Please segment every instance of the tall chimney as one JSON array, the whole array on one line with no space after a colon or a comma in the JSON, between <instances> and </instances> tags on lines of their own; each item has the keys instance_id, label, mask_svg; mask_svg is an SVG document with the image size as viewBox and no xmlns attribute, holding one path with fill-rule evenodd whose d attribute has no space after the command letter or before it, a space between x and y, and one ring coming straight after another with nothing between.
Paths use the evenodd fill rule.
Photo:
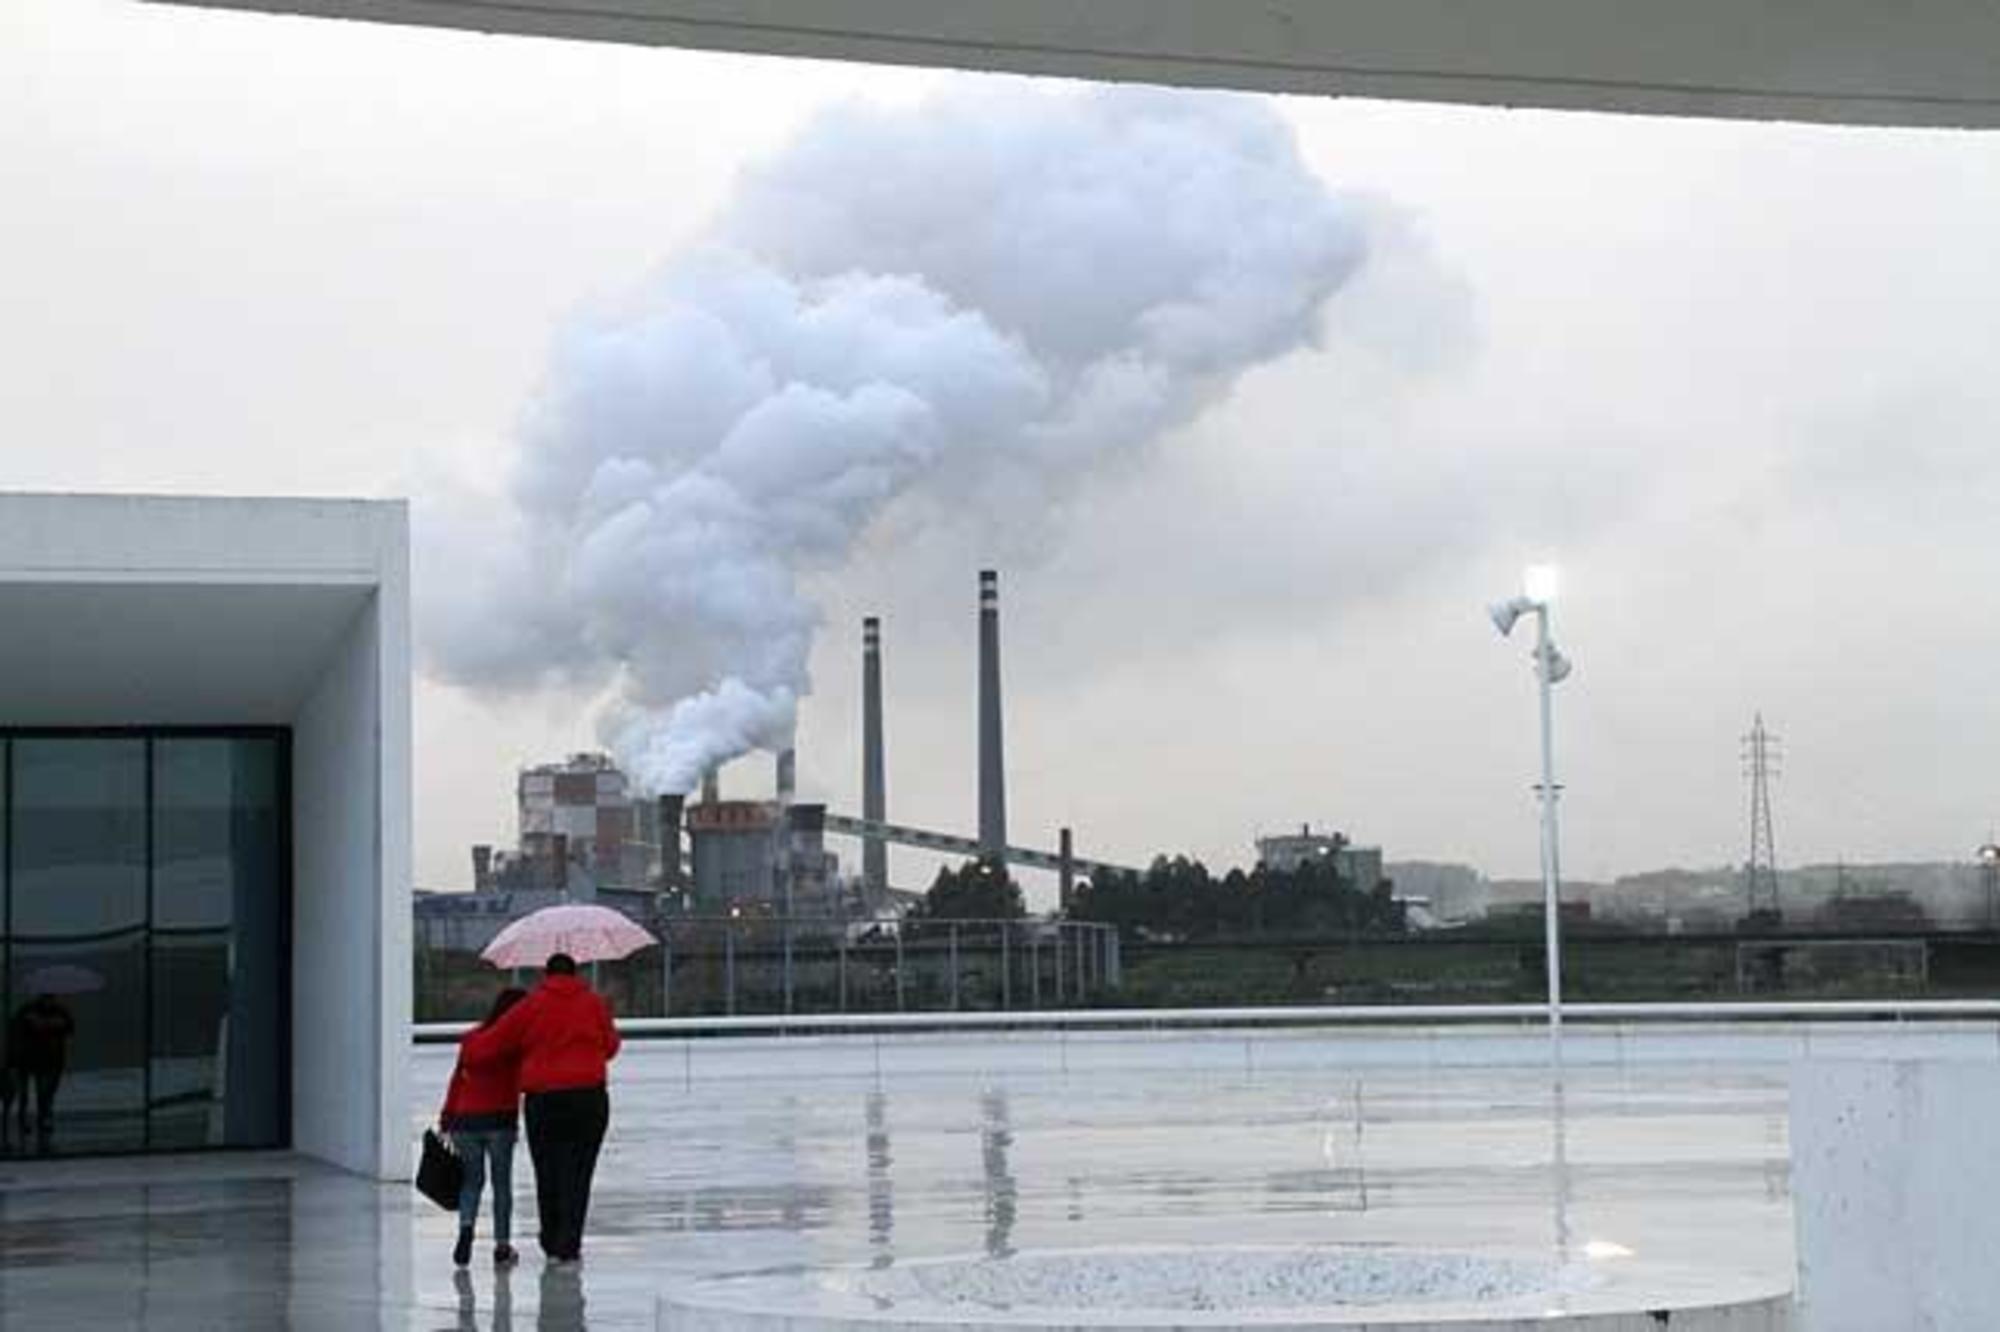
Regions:
<instances>
[{"instance_id":1,"label":"tall chimney","mask_svg":"<svg viewBox=\"0 0 2000 1332\"><path fill-rule=\"evenodd\" d=\"M1063 826L1059 832L1058 870L1059 884L1059 907L1066 918L1071 906L1075 883L1075 864L1072 829Z\"/></svg>"},{"instance_id":2,"label":"tall chimney","mask_svg":"<svg viewBox=\"0 0 2000 1332\"><path fill-rule=\"evenodd\" d=\"M701 800L703 804L712 805L719 803L720 799L719 778L719 769L711 768L703 776L701 787Z\"/></svg>"},{"instance_id":3,"label":"tall chimney","mask_svg":"<svg viewBox=\"0 0 2000 1332\"><path fill-rule=\"evenodd\" d=\"M886 820L886 780L883 720L882 669L879 618L870 616L863 620L864 659L863 664L863 775L862 815L865 820L879 823ZM886 843L879 837L866 837L863 841L863 881L868 891L878 894L887 888Z\"/></svg>"},{"instance_id":4,"label":"tall chimney","mask_svg":"<svg viewBox=\"0 0 2000 1332\"><path fill-rule=\"evenodd\" d=\"M982 856L996 862L1003 861L1007 844L1000 672L999 615L997 572L989 569L979 573L978 757L978 833Z\"/></svg>"},{"instance_id":5,"label":"tall chimney","mask_svg":"<svg viewBox=\"0 0 2000 1332\"><path fill-rule=\"evenodd\" d=\"M776 800L782 805L790 805L794 799L796 787L796 750L788 746L777 753L775 765Z\"/></svg>"},{"instance_id":6,"label":"tall chimney","mask_svg":"<svg viewBox=\"0 0 2000 1332\"><path fill-rule=\"evenodd\" d=\"M680 794L663 794L657 799L662 881L670 887L679 887L683 882L682 843L682 825L684 817L685 796Z\"/></svg>"}]
</instances>

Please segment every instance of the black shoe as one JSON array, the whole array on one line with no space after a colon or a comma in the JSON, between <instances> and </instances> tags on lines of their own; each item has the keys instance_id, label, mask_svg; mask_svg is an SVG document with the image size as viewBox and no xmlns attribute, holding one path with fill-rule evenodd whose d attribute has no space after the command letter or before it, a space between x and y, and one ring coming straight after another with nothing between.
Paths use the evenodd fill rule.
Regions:
<instances>
[{"instance_id":1,"label":"black shoe","mask_svg":"<svg viewBox=\"0 0 2000 1332\"><path fill-rule=\"evenodd\" d=\"M493 1260L496 1267L511 1267L518 1264L520 1260L518 1253L510 1244L502 1243L495 1246Z\"/></svg>"},{"instance_id":2,"label":"black shoe","mask_svg":"<svg viewBox=\"0 0 2000 1332\"><path fill-rule=\"evenodd\" d=\"M474 1233L472 1227L461 1227L452 1254L454 1265L463 1268L469 1264L472 1250Z\"/></svg>"}]
</instances>

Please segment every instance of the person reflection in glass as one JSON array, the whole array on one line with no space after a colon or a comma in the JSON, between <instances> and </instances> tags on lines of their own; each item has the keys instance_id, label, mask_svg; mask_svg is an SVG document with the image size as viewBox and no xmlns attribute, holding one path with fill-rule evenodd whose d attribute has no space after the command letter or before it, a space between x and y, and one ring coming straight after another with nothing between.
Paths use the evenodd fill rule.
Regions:
<instances>
[{"instance_id":1,"label":"person reflection in glass","mask_svg":"<svg viewBox=\"0 0 2000 1332\"><path fill-rule=\"evenodd\" d=\"M0 1153L11 1151L14 1145L17 1100L19 1107L22 1142L26 1145L28 1113L27 1076L16 1065L14 1025L10 1019L4 1032L0 1034Z\"/></svg>"},{"instance_id":2,"label":"person reflection in glass","mask_svg":"<svg viewBox=\"0 0 2000 1332\"><path fill-rule=\"evenodd\" d=\"M66 1067L69 1043L75 1032L75 1020L67 1008L51 994L41 993L17 1010L8 1024L7 1057L9 1067L7 1082L8 1099L19 1098L18 1120L22 1147L26 1149L29 1131L29 1094L34 1096L34 1127L37 1144L42 1151L49 1150L54 1124L54 1104Z\"/></svg>"}]
</instances>

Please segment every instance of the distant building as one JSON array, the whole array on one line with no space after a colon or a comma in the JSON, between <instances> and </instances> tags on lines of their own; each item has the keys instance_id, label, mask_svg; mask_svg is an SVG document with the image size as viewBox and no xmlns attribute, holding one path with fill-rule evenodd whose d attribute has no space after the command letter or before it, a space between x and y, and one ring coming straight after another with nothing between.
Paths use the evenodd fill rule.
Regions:
<instances>
[{"instance_id":1,"label":"distant building","mask_svg":"<svg viewBox=\"0 0 2000 1332\"><path fill-rule=\"evenodd\" d=\"M1332 863L1337 873L1363 891L1373 891L1383 880L1383 856L1380 848L1355 846L1340 831L1315 833L1309 825L1302 825L1298 833L1259 837L1255 844L1259 865L1269 870L1290 873L1307 864Z\"/></svg>"},{"instance_id":2,"label":"distant building","mask_svg":"<svg viewBox=\"0 0 2000 1332\"><path fill-rule=\"evenodd\" d=\"M1383 872L1393 883L1396 898L1413 905L1412 922L1417 923L1413 906L1421 900L1428 916L1438 925L1460 924L1485 916L1492 894L1491 884L1474 868L1466 865L1439 862L1402 860L1385 864Z\"/></svg>"},{"instance_id":3,"label":"distant building","mask_svg":"<svg viewBox=\"0 0 2000 1332\"><path fill-rule=\"evenodd\" d=\"M821 917L846 914L846 896L836 856L824 847L824 805L768 801L722 800L697 803L686 808L691 848L694 909L699 914L743 913Z\"/></svg>"},{"instance_id":4,"label":"distant building","mask_svg":"<svg viewBox=\"0 0 2000 1332\"><path fill-rule=\"evenodd\" d=\"M561 891L580 869L595 884L628 888L648 888L661 876L661 861L657 805L644 797L635 799L626 775L605 754L581 753L559 764L543 764L521 771L517 783L518 850L511 856L475 850L475 890L540 888Z\"/></svg>"},{"instance_id":5,"label":"distant building","mask_svg":"<svg viewBox=\"0 0 2000 1332\"><path fill-rule=\"evenodd\" d=\"M1908 892L1885 890L1836 896L1818 909L1814 922L1819 928L1841 932L1896 931L1919 932L1934 928L1933 921L1922 905Z\"/></svg>"},{"instance_id":6,"label":"distant building","mask_svg":"<svg viewBox=\"0 0 2000 1332\"><path fill-rule=\"evenodd\" d=\"M588 901L616 908L650 929L683 914L830 917L853 915L837 857L824 844L825 806L790 801L789 760L781 757L779 800L721 800L711 779L703 784L703 798L691 804L678 794L650 798L636 793L626 775L606 755L585 753L522 770L517 781L518 839L512 851L481 844L472 848L474 892L417 893L415 916L419 941L427 948L479 952L511 921L551 904Z\"/></svg>"},{"instance_id":7,"label":"distant building","mask_svg":"<svg viewBox=\"0 0 2000 1332\"><path fill-rule=\"evenodd\" d=\"M418 940L425 948L479 952L512 920L562 902L593 902L613 907L649 927L658 912L659 893L671 884L661 852L661 802L636 795L628 778L605 754L579 753L563 761L523 769L517 777L517 842L512 851L484 844L472 847L473 892L417 892L414 915Z\"/></svg>"}]
</instances>

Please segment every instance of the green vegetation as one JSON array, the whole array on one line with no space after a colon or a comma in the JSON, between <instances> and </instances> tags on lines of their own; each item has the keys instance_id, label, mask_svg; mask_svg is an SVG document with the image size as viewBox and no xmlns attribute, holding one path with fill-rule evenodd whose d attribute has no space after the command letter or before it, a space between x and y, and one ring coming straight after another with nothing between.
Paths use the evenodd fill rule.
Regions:
<instances>
[{"instance_id":1,"label":"green vegetation","mask_svg":"<svg viewBox=\"0 0 2000 1332\"><path fill-rule=\"evenodd\" d=\"M1127 941L1146 939L1194 940L1316 936L1401 936L1407 928L1403 904L1393 900L1391 885L1385 881L1364 892L1330 863L1307 863L1290 872L1258 867L1249 871L1233 870L1219 879L1197 860L1162 857L1142 875L1106 873L1078 889L1069 912L1069 919L1113 924Z\"/></svg>"},{"instance_id":2,"label":"green vegetation","mask_svg":"<svg viewBox=\"0 0 2000 1332\"><path fill-rule=\"evenodd\" d=\"M1026 912L1023 894L1001 864L982 859L969 862L955 870L943 866L922 900L909 913L910 920L1008 920L1025 918Z\"/></svg>"}]
</instances>

